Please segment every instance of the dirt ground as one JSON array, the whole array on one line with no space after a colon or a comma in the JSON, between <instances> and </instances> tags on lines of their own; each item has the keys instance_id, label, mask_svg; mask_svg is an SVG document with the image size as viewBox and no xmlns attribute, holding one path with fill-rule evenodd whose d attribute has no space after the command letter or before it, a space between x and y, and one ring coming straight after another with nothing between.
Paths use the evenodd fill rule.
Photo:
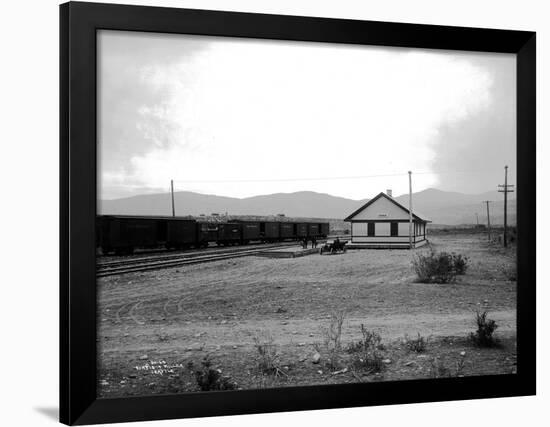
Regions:
<instances>
[{"instance_id":1,"label":"dirt ground","mask_svg":"<svg viewBox=\"0 0 550 427\"><path fill-rule=\"evenodd\" d=\"M106 397L198 391L195 373L207 355L213 366L237 388L246 388L422 378L443 376L515 373L516 301L515 248L504 249L486 242L484 234L448 234L431 237L432 248L469 256L469 269L454 284L418 284L411 262L413 254L428 251L427 246L414 250L355 250L339 255L312 255L298 258L280 259L250 257L163 270L102 278L98 280L98 330L99 396ZM384 368L378 373L366 373L350 368L350 355L343 351L338 360L338 368L329 369L324 344L331 313L343 310L342 343L344 347L361 336L361 325L380 334L383 341ZM498 326L499 347L485 349L474 347L465 337L474 330L475 311L487 310ZM258 353L255 340L272 343L277 355L278 375L264 375L258 368ZM415 336L419 333L428 339L427 350L421 353L409 352L403 340L404 335ZM322 357L316 364L312 357L317 351Z\"/></svg>"}]
</instances>

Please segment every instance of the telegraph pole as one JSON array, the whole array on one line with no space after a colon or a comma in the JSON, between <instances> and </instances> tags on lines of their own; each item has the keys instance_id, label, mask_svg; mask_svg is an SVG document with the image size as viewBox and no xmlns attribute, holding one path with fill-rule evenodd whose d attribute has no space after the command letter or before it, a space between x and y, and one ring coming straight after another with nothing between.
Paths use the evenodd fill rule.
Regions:
<instances>
[{"instance_id":1,"label":"telegraph pole","mask_svg":"<svg viewBox=\"0 0 550 427\"><path fill-rule=\"evenodd\" d=\"M505 181L504 185L499 185L500 189L497 191L504 193L504 234L503 239L504 243L504 247L507 247L507 193L515 191L510 187L513 187L513 185L508 185L507 182L507 177L508 167L506 164L505 169Z\"/></svg>"},{"instance_id":2,"label":"telegraph pole","mask_svg":"<svg viewBox=\"0 0 550 427\"><path fill-rule=\"evenodd\" d=\"M491 239L491 226L490 222L489 205L490 201L486 200L488 201L483 201L483 203L486 203L487 213L487 219L488 235L488 239L490 243Z\"/></svg>"},{"instance_id":3,"label":"telegraph pole","mask_svg":"<svg viewBox=\"0 0 550 427\"><path fill-rule=\"evenodd\" d=\"M410 249L413 249L412 228L412 180L412 176L411 178L412 172L408 170L409 180L409 241Z\"/></svg>"},{"instance_id":4,"label":"telegraph pole","mask_svg":"<svg viewBox=\"0 0 550 427\"><path fill-rule=\"evenodd\" d=\"M174 195L174 191L173 180L171 180L171 193L172 211L172 216L175 217L175 212Z\"/></svg>"}]
</instances>

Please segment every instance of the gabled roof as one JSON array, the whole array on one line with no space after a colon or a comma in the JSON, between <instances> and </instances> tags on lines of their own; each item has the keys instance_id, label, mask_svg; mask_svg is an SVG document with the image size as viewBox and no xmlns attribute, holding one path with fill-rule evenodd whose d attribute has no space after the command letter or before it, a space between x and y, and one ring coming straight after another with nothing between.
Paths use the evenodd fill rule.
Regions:
<instances>
[{"instance_id":1,"label":"gabled roof","mask_svg":"<svg viewBox=\"0 0 550 427\"><path fill-rule=\"evenodd\" d=\"M382 197L387 199L403 210L408 214L410 210L385 193L382 192L377 195L344 219L344 221L351 221L353 217L354 217L365 209L372 204ZM432 222L426 218L422 218L414 213L412 215L414 219L424 222Z\"/></svg>"}]
</instances>

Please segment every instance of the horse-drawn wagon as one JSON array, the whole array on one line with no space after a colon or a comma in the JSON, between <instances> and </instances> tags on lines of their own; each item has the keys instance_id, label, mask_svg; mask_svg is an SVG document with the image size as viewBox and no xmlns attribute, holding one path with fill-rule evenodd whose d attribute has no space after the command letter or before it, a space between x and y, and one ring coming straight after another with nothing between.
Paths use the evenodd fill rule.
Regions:
<instances>
[{"instance_id":1,"label":"horse-drawn wagon","mask_svg":"<svg viewBox=\"0 0 550 427\"><path fill-rule=\"evenodd\" d=\"M346 252L346 247L347 241L344 240L342 241L337 238L337 239L330 241L330 240L325 243L321 248L320 250L320 254L326 253L330 254L334 254L339 252L344 253Z\"/></svg>"}]
</instances>

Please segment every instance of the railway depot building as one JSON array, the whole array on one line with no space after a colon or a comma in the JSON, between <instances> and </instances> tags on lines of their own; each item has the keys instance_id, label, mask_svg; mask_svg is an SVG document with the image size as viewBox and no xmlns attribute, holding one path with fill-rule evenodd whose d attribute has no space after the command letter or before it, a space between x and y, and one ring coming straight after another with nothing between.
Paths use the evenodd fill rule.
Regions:
<instances>
[{"instance_id":1,"label":"railway depot building","mask_svg":"<svg viewBox=\"0 0 550 427\"><path fill-rule=\"evenodd\" d=\"M388 194L384 193L379 194L344 219L351 224L351 241L346 247L351 248L410 248L409 237L409 210L393 198L389 189ZM412 219L412 247L419 247L427 243L427 223L431 221L418 215L413 212Z\"/></svg>"}]
</instances>

